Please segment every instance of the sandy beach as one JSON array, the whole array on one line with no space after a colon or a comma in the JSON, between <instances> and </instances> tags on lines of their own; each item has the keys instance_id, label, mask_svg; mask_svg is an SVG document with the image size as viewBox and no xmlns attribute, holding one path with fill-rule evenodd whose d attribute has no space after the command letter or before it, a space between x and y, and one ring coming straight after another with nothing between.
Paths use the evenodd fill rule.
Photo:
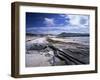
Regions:
<instances>
[{"instance_id":1,"label":"sandy beach","mask_svg":"<svg viewBox=\"0 0 100 80\"><path fill-rule=\"evenodd\" d=\"M67 65L77 65L75 64L81 65L82 63L85 64L89 64L89 47L88 43L83 42L78 40L74 38L50 38L48 41L47 37L42 37L38 38L34 37L27 37L26 42L26 53L25 57L26 67L33 67L48 66L52 66ZM49 47L46 46L50 43L51 45L52 43L54 47L60 50L60 53L58 50L57 54L59 55L55 56L54 55L54 51ZM68 56L68 59L66 55L70 55L72 58L76 58L71 61L71 58L70 60ZM62 51L64 52L61 52Z\"/></svg>"}]
</instances>

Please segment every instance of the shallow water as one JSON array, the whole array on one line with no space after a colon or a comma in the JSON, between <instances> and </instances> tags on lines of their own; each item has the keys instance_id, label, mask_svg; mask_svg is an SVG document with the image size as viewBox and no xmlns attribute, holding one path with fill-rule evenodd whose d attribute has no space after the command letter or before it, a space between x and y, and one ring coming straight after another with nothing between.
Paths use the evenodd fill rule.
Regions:
<instances>
[{"instance_id":1,"label":"shallow water","mask_svg":"<svg viewBox=\"0 0 100 80\"><path fill-rule=\"evenodd\" d=\"M72 40L80 43L81 41L81 43L89 45L89 37L66 37L66 41L68 39L72 39Z\"/></svg>"}]
</instances>

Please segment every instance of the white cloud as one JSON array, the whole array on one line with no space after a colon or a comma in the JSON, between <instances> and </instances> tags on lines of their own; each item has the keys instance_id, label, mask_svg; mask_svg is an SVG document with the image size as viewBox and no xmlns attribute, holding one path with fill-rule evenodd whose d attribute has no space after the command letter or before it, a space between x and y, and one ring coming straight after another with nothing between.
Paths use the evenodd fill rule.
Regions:
<instances>
[{"instance_id":1,"label":"white cloud","mask_svg":"<svg viewBox=\"0 0 100 80\"><path fill-rule=\"evenodd\" d=\"M59 27L54 26L52 27L35 27L29 28L28 27L27 32L38 33L44 33L48 34L46 33L51 34L59 34L63 32L65 32L68 33L66 32L71 33L89 33L89 28L88 27L84 27L76 26L77 27L69 26L57 26Z\"/></svg>"},{"instance_id":2,"label":"white cloud","mask_svg":"<svg viewBox=\"0 0 100 80\"><path fill-rule=\"evenodd\" d=\"M77 25L78 26L79 25L80 17L79 15L67 14L64 14L60 15L60 16L66 19L66 23L68 20L67 21L68 17L70 19L69 22L70 20L70 25Z\"/></svg>"},{"instance_id":3,"label":"white cloud","mask_svg":"<svg viewBox=\"0 0 100 80\"><path fill-rule=\"evenodd\" d=\"M64 14L60 15L60 16L66 19L66 23L68 18L69 18L70 25L72 25L74 27L78 26L85 27L87 27L84 25L89 25L89 16L88 15L84 15L74 14Z\"/></svg>"},{"instance_id":4,"label":"white cloud","mask_svg":"<svg viewBox=\"0 0 100 80\"><path fill-rule=\"evenodd\" d=\"M84 16L84 15L80 17L80 24L83 25L89 25L89 16Z\"/></svg>"},{"instance_id":5,"label":"white cloud","mask_svg":"<svg viewBox=\"0 0 100 80\"><path fill-rule=\"evenodd\" d=\"M67 16L71 19L70 20L71 25L79 25L80 17L79 15L69 15Z\"/></svg>"},{"instance_id":6,"label":"white cloud","mask_svg":"<svg viewBox=\"0 0 100 80\"><path fill-rule=\"evenodd\" d=\"M54 26L55 25L54 20L53 18L44 18L44 24L46 24L46 26Z\"/></svg>"}]
</instances>

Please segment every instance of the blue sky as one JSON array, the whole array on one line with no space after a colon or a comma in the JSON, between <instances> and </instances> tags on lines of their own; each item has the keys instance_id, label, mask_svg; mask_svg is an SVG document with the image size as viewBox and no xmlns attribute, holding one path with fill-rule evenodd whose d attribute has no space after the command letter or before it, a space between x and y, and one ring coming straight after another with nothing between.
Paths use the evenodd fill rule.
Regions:
<instances>
[{"instance_id":1,"label":"blue sky","mask_svg":"<svg viewBox=\"0 0 100 80\"><path fill-rule=\"evenodd\" d=\"M60 14L44 13L36 13L26 12L26 32L38 34L59 34L63 32L70 33L89 33L89 15L83 15L81 14L82 15L78 14L77 15L75 14L66 14L68 13L64 14Z\"/></svg>"}]
</instances>

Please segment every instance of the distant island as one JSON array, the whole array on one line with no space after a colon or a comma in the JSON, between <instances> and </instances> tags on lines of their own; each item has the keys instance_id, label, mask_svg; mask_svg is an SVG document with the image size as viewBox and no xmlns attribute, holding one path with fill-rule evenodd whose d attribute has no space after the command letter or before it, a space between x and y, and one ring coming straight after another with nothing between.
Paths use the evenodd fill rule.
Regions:
<instances>
[{"instance_id":1,"label":"distant island","mask_svg":"<svg viewBox=\"0 0 100 80\"><path fill-rule=\"evenodd\" d=\"M90 35L87 33L66 33L64 32L56 36L59 37L85 37Z\"/></svg>"},{"instance_id":2,"label":"distant island","mask_svg":"<svg viewBox=\"0 0 100 80\"><path fill-rule=\"evenodd\" d=\"M62 37L88 37L90 35L87 33L69 33L63 32L57 35L51 34L38 34L30 33L26 33L27 36L41 36L39 37L45 36L49 36L47 35L51 36Z\"/></svg>"}]
</instances>

